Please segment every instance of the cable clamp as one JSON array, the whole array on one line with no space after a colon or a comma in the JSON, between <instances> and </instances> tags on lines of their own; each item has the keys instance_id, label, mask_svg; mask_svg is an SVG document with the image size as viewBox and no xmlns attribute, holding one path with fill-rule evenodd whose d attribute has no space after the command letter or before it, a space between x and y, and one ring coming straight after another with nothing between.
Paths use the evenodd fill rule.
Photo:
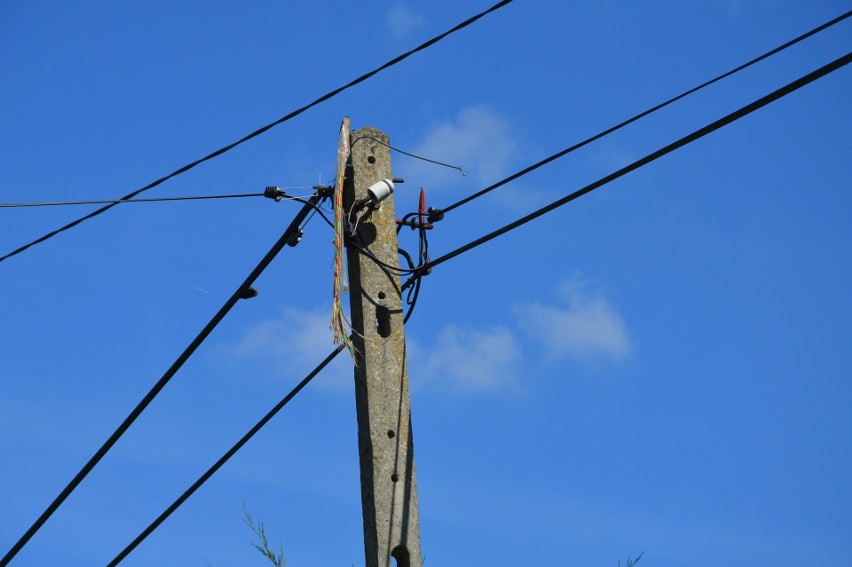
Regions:
<instances>
[{"instance_id":1,"label":"cable clamp","mask_svg":"<svg viewBox=\"0 0 852 567\"><path fill-rule=\"evenodd\" d=\"M287 243L290 247L294 247L299 244L302 239L304 233L303 229L300 225L288 238Z\"/></svg>"},{"instance_id":2,"label":"cable clamp","mask_svg":"<svg viewBox=\"0 0 852 567\"><path fill-rule=\"evenodd\" d=\"M427 211L427 216L429 223L434 223L440 221L444 219L444 211L433 207L429 207Z\"/></svg>"},{"instance_id":3,"label":"cable clamp","mask_svg":"<svg viewBox=\"0 0 852 567\"><path fill-rule=\"evenodd\" d=\"M327 198L332 198L334 190L334 185L327 185L319 184L321 185L316 185L311 188L317 191L318 196L324 199Z\"/></svg>"},{"instance_id":4,"label":"cable clamp","mask_svg":"<svg viewBox=\"0 0 852 567\"><path fill-rule=\"evenodd\" d=\"M282 198L286 196L285 192L280 187L274 186L267 186L264 191L264 197L270 198L277 202L281 202Z\"/></svg>"}]
</instances>

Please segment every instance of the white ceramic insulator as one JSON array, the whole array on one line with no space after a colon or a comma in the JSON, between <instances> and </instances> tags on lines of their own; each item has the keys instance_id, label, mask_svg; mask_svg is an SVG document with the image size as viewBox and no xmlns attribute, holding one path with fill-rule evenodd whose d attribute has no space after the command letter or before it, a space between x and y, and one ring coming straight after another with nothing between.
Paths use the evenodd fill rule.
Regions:
<instances>
[{"instance_id":1,"label":"white ceramic insulator","mask_svg":"<svg viewBox=\"0 0 852 567\"><path fill-rule=\"evenodd\" d=\"M394 190L394 185L392 179L384 179L369 187L367 191L374 203L378 204L392 194Z\"/></svg>"}]
</instances>

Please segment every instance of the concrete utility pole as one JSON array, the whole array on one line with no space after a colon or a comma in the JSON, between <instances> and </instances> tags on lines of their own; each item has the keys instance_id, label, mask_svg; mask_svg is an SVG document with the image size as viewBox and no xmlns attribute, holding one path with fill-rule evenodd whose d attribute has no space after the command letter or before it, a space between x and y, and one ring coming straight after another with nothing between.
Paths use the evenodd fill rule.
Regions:
<instances>
[{"instance_id":1,"label":"concrete utility pole","mask_svg":"<svg viewBox=\"0 0 852 567\"><path fill-rule=\"evenodd\" d=\"M417 498L402 306L399 277L391 274L355 248L349 245L348 254L351 318L354 345L358 352L355 378L366 567L421 567L418 502ZM392 178L389 148L377 142L389 143L385 134L370 126L351 132L351 153L344 186L344 210L348 211L354 201L367 197L367 189L376 182ZM394 196L390 196L358 223L355 241L368 249L381 262L398 268L398 253Z\"/></svg>"}]
</instances>

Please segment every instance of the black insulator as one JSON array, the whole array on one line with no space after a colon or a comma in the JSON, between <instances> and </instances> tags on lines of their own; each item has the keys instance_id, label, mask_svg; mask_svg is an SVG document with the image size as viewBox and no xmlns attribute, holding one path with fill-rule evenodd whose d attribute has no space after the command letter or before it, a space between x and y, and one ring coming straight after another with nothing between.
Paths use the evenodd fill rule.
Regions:
<instances>
[{"instance_id":1,"label":"black insulator","mask_svg":"<svg viewBox=\"0 0 852 567\"><path fill-rule=\"evenodd\" d=\"M264 195L266 197L272 199L276 201L280 201L283 195L283 191L279 187L275 186L269 186L265 188Z\"/></svg>"},{"instance_id":2,"label":"black insulator","mask_svg":"<svg viewBox=\"0 0 852 567\"><path fill-rule=\"evenodd\" d=\"M443 210L430 207L427 212L429 222L434 223L444 219L444 212Z\"/></svg>"},{"instance_id":3,"label":"black insulator","mask_svg":"<svg viewBox=\"0 0 852 567\"><path fill-rule=\"evenodd\" d=\"M252 287L249 287L241 289L239 293L239 298L244 299L249 299L258 296L258 291Z\"/></svg>"},{"instance_id":4,"label":"black insulator","mask_svg":"<svg viewBox=\"0 0 852 567\"><path fill-rule=\"evenodd\" d=\"M299 226L289 237L287 243L289 246L294 247L301 241L303 234L303 229Z\"/></svg>"}]
</instances>

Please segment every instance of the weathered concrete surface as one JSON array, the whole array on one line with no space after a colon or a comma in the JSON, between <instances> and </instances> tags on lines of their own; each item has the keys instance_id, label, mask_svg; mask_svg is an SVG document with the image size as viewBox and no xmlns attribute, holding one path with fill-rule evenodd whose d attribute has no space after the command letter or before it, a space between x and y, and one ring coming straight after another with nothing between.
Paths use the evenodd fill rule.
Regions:
<instances>
[{"instance_id":1,"label":"weathered concrete surface","mask_svg":"<svg viewBox=\"0 0 852 567\"><path fill-rule=\"evenodd\" d=\"M356 399L361 465L361 485L367 567L384 567L394 565L393 557L399 567L422 567L419 521L409 400L402 304L399 277L390 274L375 262L350 245L348 249L351 319L355 336L353 341L359 353L355 370ZM351 167L347 168L343 209L348 211L352 203L366 195L368 187L381 179L392 178L389 149L374 140L390 143L385 134L369 126L351 133ZM382 203L382 207L360 221L354 240L381 261L392 266L398 266L397 238L395 222L394 198L392 194Z\"/></svg>"}]
</instances>

